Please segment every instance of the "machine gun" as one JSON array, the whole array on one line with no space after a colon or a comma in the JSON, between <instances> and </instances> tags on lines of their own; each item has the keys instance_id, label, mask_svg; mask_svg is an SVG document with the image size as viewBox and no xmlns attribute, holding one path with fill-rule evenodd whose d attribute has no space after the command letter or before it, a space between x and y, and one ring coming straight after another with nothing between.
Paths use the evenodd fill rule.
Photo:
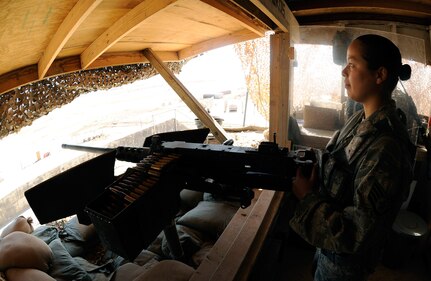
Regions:
<instances>
[{"instance_id":1,"label":"machine gun","mask_svg":"<svg viewBox=\"0 0 431 281\"><path fill-rule=\"evenodd\" d=\"M246 147L239 147L227 145L190 143L180 141L162 142L154 135L151 147L118 147L114 149L63 144L62 148L93 152L109 152L115 150L116 159L138 164L135 169L151 175L160 177L163 171L163 176L175 179L176 184L183 188L216 194L241 202L241 207L246 208L250 203L254 196L252 189L256 188L283 191L290 191L293 178L296 174L297 167L301 167L304 174L309 175L316 160L314 152L308 149L290 151L284 148L279 148L277 144L272 142L262 142L257 149ZM169 166L169 171L164 170ZM173 162L168 164L169 160Z\"/></svg>"},{"instance_id":2,"label":"machine gun","mask_svg":"<svg viewBox=\"0 0 431 281\"><path fill-rule=\"evenodd\" d=\"M240 147L222 144L207 144L179 141L163 141L159 135L151 136L151 145L144 147L130 147L102 148L64 144L63 148L101 153L101 155L60 174L24 192L27 200L41 223L45 223L78 213L80 223L93 223L103 244L109 249L122 256L132 259L144 248L152 242L162 229L167 236L175 236L176 229L172 222L180 206L179 194L183 188L217 194L225 200L237 200L243 208L249 206L254 196L253 188L285 191L289 192L298 167L302 166L305 173L310 172L316 157L312 150L304 150L290 151L271 142L262 142L258 148ZM137 164L116 178L113 174L113 166L115 159ZM178 239L169 239L168 243L178 250ZM45 204L48 199L51 204Z\"/></svg>"}]
</instances>

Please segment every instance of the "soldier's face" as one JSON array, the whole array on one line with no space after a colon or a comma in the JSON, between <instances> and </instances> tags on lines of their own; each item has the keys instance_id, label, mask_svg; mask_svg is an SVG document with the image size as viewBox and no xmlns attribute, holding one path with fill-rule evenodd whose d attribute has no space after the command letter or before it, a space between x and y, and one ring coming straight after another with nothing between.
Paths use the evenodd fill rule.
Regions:
<instances>
[{"instance_id":1,"label":"soldier's face","mask_svg":"<svg viewBox=\"0 0 431 281\"><path fill-rule=\"evenodd\" d=\"M359 40L354 40L350 45L347 51L347 63L346 67L342 70L342 74L344 78L345 87L347 91L349 97L355 101L363 103L367 101L371 97L377 94L378 90L376 82L376 71L370 70L367 63L362 55L362 44Z\"/></svg>"}]
</instances>

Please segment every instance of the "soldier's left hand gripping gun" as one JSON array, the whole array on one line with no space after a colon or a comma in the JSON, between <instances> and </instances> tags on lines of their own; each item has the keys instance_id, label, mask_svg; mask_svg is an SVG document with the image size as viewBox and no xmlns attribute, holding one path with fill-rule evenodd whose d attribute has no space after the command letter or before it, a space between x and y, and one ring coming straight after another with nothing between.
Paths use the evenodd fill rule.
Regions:
<instances>
[{"instance_id":1,"label":"soldier's left hand gripping gun","mask_svg":"<svg viewBox=\"0 0 431 281\"><path fill-rule=\"evenodd\" d=\"M63 148L95 152L104 152L116 150L116 159L129 162L138 163L128 172L135 175L134 180L131 174L129 180L116 191L118 196L126 197L130 202L153 183L162 178L170 179L171 184L176 184L175 190L188 189L206 192L219 195L226 199L239 201L243 208L248 207L254 196L252 189L256 188L272 190L290 191L293 178L296 174L297 168L301 166L305 174L309 174L315 161L315 155L313 151L307 149L290 151L285 148L279 148L277 144L272 142L261 142L258 148L240 147L227 145L190 143L181 141L161 142L155 136L150 147L134 147L100 148L63 144ZM141 181L143 182L132 185L133 181ZM135 186L140 186L141 190Z\"/></svg>"}]
</instances>

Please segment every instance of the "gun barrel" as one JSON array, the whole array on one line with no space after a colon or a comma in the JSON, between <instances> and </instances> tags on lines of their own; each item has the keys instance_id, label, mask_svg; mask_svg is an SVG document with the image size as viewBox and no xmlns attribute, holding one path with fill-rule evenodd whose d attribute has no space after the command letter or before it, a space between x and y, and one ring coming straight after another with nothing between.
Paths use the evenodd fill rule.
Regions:
<instances>
[{"instance_id":1,"label":"gun barrel","mask_svg":"<svg viewBox=\"0 0 431 281\"><path fill-rule=\"evenodd\" d=\"M76 145L66 144L62 144L62 148L65 149L70 149L80 151L96 153L104 153L116 150L115 148L106 148L96 147L86 146Z\"/></svg>"},{"instance_id":2,"label":"gun barrel","mask_svg":"<svg viewBox=\"0 0 431 281\"><path fill-rule=\"evenodd\" d=\"M150 148L144 147L126 147L120 146L116 148L108 148L96 147L76 145L66 144L62 144L62 148L66 149L70 149L79 151L95 153L105 153L113 151L117 151L115 157L117 160L130 162L137 163L150 153Z\"/></svg>"}]
</instances>

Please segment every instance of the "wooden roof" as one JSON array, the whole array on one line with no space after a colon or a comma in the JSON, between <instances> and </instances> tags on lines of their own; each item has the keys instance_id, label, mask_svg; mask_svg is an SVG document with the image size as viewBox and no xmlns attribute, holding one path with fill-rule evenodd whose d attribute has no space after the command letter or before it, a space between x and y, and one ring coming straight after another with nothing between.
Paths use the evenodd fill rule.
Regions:
<instances>
[{"instance_id":1,"label":"wooden roof","mask_svg":"<svg viewBox=\"0 0 431 281\"><path fill-rule=\"evenodd\" d=\"M14 1L0 1L0 94L22 85L48 77L69 72L106 66L147 62L141 51L149 47L165 61L176 61L191 57L214 48L263 36L266 31L273 30L287 31L286 26L297 19L300 24L333 23L337 20L347 20L356 18L369 19L388 19L424 25L431 25L431 4L429 0L382 0L372 1L358 0L352 1L334 0L245 0L75 0L18 0ZM285 2L293 12L292 16Z\"/></svg>"},{"instance_id":2,"label":"wooden roof","mask_svg":"<svg viewBox=\"0 0 431 281\"><path fill-rule=\"evenodd\" d=\"M1 1L0 9L0 93L25 82L33 81L49 76L74 71L105 66L146 62L145 58L140 51L151 47L164 61L177 61L196 55L213 48L262 36L268 27L248 15L229 1L165 0L30 0L20 1Z\"/></svg>"}]
</instances>

